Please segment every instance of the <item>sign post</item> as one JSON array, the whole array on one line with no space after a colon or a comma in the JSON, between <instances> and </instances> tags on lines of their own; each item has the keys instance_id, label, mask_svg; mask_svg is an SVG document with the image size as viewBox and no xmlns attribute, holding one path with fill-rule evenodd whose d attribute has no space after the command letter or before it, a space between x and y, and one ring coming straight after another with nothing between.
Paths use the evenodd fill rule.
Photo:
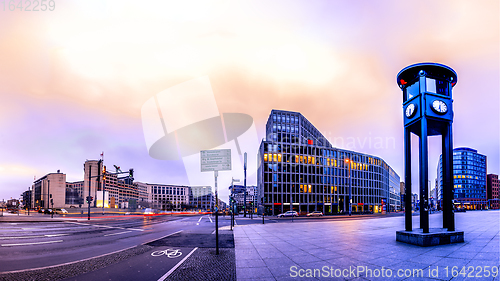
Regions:
<instances>
[{"instance_id":1,"label":"sign post","mask_svg":"<svg viewBox=\"0 0 500 281\"><path fill-rule=\"evenodd\" d=\"M218 213L219 209L218 198L218 192L217 183L218 171L224 171L231 170L231 149L222 149L220 150L208 150L200 151L200 156L201 172L214 171L215 189L215 221L216 243L216 253L218 256L219 252L218 226Z\"/></svg>"}]
</instances>

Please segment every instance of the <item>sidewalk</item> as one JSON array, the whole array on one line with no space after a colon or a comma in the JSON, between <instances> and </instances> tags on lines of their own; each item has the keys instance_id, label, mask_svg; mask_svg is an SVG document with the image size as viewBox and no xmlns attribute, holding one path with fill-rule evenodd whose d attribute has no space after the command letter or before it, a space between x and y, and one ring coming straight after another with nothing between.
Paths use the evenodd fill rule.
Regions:
<instances>
[{"instance_id":1,"label":"sidewalk","mask_svg":"<svg viewBox=\"0 0 500 281\"><path fill-rule=\"evenodd\" d=\"M395 241L396 231L404 229L404 217L400 216L371 219L311 221L299 221L284 223L254 224L236 227L234 231L237 280L289 280L293 279L322 280L443 280L462 280L469 266L474 266L474 276L485 276L485 266L495 266L498 270L500 245L499 234L500 211L473 211L465 213L455 213L457 230L463 230L465 235L465 243L438 246L424 248ZM442 213L430 214L430 227L440 227L442 222ZM455 265L458 273L466 265L464 273L453 278L451 270ZM495 277L473 278L477 280L499 280L499 276ZM413 227L418 229L419 217L413 217ZM385 272L384 277L376 275ZM483 272L478 275L480 268ZM414 273L424 275L415 276Z\"/></svg>"}]
</instances>

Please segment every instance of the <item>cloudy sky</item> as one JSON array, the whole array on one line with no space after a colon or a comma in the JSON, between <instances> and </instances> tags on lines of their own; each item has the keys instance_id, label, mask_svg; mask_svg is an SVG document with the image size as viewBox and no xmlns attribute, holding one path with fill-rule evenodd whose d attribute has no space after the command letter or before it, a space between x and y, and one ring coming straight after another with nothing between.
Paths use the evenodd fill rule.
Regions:
<instances>
[{"instance_id":1,"label":"cloudy sky","mask_svg":"<svg viewBox=\"0 0 500 281\"><path fill-rule=\"evenodd\" d=\"M338 146L382 157L403 178L403 149L402 94L396 83L396 75L405 66L419 62L439 62L451 67L458 73L458 83L454 88L454 145L471 147L488 156L488 173L499 173L499 26L500 10L498 1L424 1L340 1L101 1L85 1L55 0L55 11L28 11L0 6L0 199L17 198L37 178L59 169L67 175L67 181L83 180L83 164L86 159L97 159L103 150L106 166L118 165L123 169L134 168L136 181L190 185L183 159L160 160L150 157L145 140L141 110L146 102L165 90L194 79L208 78L212 97L219 113L243 113L252 117L260 140L265 137L265 123L272 108L300 112L328 138L335 139ZM430 178L433 186L440 149L439 136L430 139ZM187 104L177 105L173 100L171 107L184 113L177 118L187 118L194 109ZM256 184L255 175L249 175L248 184ZM224 187L220 197L227 202L227 192ZM227 177L218 186L229 186ZM255 156L256 146L247 152ZM249 174L255 173L255 165L251 165ZM213 186L213 177L204 184ZM220 172L230 177L232 172Z\"/></svg>"}]
</instances>

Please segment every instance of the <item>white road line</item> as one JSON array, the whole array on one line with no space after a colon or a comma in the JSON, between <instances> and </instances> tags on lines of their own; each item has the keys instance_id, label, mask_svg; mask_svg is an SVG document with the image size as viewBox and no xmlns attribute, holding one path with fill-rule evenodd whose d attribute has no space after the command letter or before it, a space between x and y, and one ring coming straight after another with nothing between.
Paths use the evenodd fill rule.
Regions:
<instances>
[{"instance_id":1,"label":"white road line","mask_svg":"<svg viewBox=\"0 0 500 281\"><path fill-rule=\"evenodd\" d=\"M203 218L203 217L202 215L198 221L199 223Z\"/></svg>"},{"instance_id":2,"label":"white road line","mask_svg":"<svg viewBox=\"0 0 500 281\"><path fill-rule=\"evenodd\" d=\"M213 234L211 235L215 234L216 231L214 230L211 234Z\"/></svg>"},{"instance_id":3,"label":"white road line","mask_svg":"<svg viewBox=\"0 0 500 281\"><path fill-rule=\"evenodd\" d=\"M213 222L211 218L212 217L208 217L211 223L213 223Z\"/></svg>"},{"instance_id":4,"label":"white road line","mask_svg":"<svg viewBox=\"0 0 500 281\"><path fill-rule=\"evenodd\" d=\"M145 231L142 229L137 229L129 228L117 227L102 225L97 225L81 223L73 222L67 222L70 223L82 225L92 226L96 227L109 228L114 229L118 229L140 231Z\"/></svg>"},{"instance_id":5,"label":"white road line","mask_svg":"<svg viewBox=\"0 0 500 281\"><path fill-rule=\"evenodd\" d=\"M44 236L48 237L52 237L65 236L70 234L47 234L49 235L44 235Z\"/></svg>"},{"instance_id":6,"label":"white road line","mask_svg":"<svg viewBox=\"0 0 500 281\"><path fill-rule=\"evenodd\" d=\"M110 236L122 234L129 233L133 231L126 231L122 232L109 234L103 235L106 236Z\"/></svg>"},{"instance_id":7,"label":"white road line","mask_svg":"<svg viewBox=\"0 0 500 281\"><path fill-rule=\"evenodd\" d=\"M178 263L164 275L159 279L157 280L159 281L163 281L177 269L192 253L198 249L198 247L196 247Z\"/></svg>"},{"instance_id":8,"label":"white road line","mask_svg":"<svg viewBox=\"0 0 500 281\"><path fill-rule=\"evenodd\" d=\"M182 232L184 230L180 230L176 232L175 232L159 238L153 239L147 242L141 244L144 245L150 243L154 241L162 239L175 234Z\"/></svg>"},{"instance_id":9,"label":"white road line","mask_svg":"<svg viewBox=\"0 0 500 281\"><path fill-rule=\"evenodd\" d=\"M80 225L93 226L92 224L83 223L75 222L65 222L67 223L76 224Z\"/></svg>"},{"instance_id":10,"label":"white road line","mask_svg":"<svg viewBox=\"0 0 500 281\"><path fill-rule=\"evenodd\" d=\"M30 236L12 237L0 237L0 240L20 239L38 238L47 237L55 237L68 235L70 234L47 234L49 235L44 235Z\"/></svg>"},{"instance_id":11,"label":"white road line","mask_svg":"<svg viewBox=\"0 0 500 281\"><path fill-rule=\"evenodd\" d=\"M1 244L2 247L17 246L31 245L46 244L54 243L63 242L63 240L58 240L56 241L52 241L40 242L26 243L10 244Z\"/></svg>"}]
</instances>

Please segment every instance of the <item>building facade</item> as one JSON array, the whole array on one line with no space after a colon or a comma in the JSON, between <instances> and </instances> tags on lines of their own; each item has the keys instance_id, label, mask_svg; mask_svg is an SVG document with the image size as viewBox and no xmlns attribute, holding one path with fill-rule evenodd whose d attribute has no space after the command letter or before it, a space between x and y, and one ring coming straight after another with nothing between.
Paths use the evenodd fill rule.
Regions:
<instances>
[{"instance_id":1,"label":"building facade","mask_svg":"<svg viewBox=\"0 0 500 281\"><path fill-rule=\"evenodd\" d=\"M489 203L489 207L492 209L499 209L500 207L500 202L499 184L498 175L494 174L488 174L487 177L487 198Z\"/></svg>"},{"instance_id":2,"label":"building facade","mask_svg":"<svg viewBox=\"0 0 500 281\"><path fill-rule=\"evenodd\" d=\"M58 172L56 173L50 173L40 178L35 180L32 187L32 206L35 208L39 208L66 207L65 203L66 181L66 174Z\"/></svg>"},{"instance_id":3,"label":"building facade","mask_svg":"<svg viewBox=\"0 0 500 281\"><path fill-rule=\"evenodd\" d=\"M190 204L195 210L202 211L213 211L214 206L215 202L215 197L211 186L192 186L189 190L189 196Z\"/></svg>"},{"instance_id":4,"label":"building facade","mask_svg":"<svg viewBox=\"0 0 500 281\"><path fill-rule=\"evenodd\" d=\"M395 207L400 200L391 199L390 188L399 189L399 177L384 160L378 157L352 151L334 148L326 138L300 113L280 110L272 110L266 125L266 140L262 141L259 149L257 181L258 179L259 196L267 214L277 215L292 209L301 213L311 212L318 210L327 214L346 213L350 207L353 212L372 212L376 213L384 211L392 201ZM351 193L352 203L349 202L349 181L351 181Z\"/></svg>"},{"instance_id":5,"label":"building facade","mask_svg":"<svg viewBox=\"0 0 500 281\"><path fill-rule=\"evenodd\" d=\"M247 186L246 191L247 212L252 212L256 213L255 208L257 208L259 201L258 190L258 186ZM241 185L234 185L231 194L236 203L237 212L244 212L245 193L244 192L245 188ZM231 191L231 186L229 188Z\"/></svg>"},{"instance_id":6,"label":"building facade","mask_svg":"<svg viewBox=\"0 0 500 281\"><path fill-rule=\"evenodd\" d=\"M454 204L456 208L462 208L476 210L484 209L488 206L487 197L487 190L486 186L487 182L487 157L470 148L463 147L453 149L454 199ZM438 187L439 200L442 200L442 187L443 183L442 178L442 154L439 159L437 171L438 179L437 181Z\"/></svg>"},{"instance_id":7,"label":"building facade","mask_svg":"<svg viewBox=\"0 0 500 281\"><path fill-rule=\"evenodd\" d=\"M172 185L162 184L156 184L146 183L148 192L150 191L148 200L151 204L151 208L159 210L170 211L181 211L189 208L190 200L189 201L190 188L187 186Z\"/></svg>"}]
</instances>

